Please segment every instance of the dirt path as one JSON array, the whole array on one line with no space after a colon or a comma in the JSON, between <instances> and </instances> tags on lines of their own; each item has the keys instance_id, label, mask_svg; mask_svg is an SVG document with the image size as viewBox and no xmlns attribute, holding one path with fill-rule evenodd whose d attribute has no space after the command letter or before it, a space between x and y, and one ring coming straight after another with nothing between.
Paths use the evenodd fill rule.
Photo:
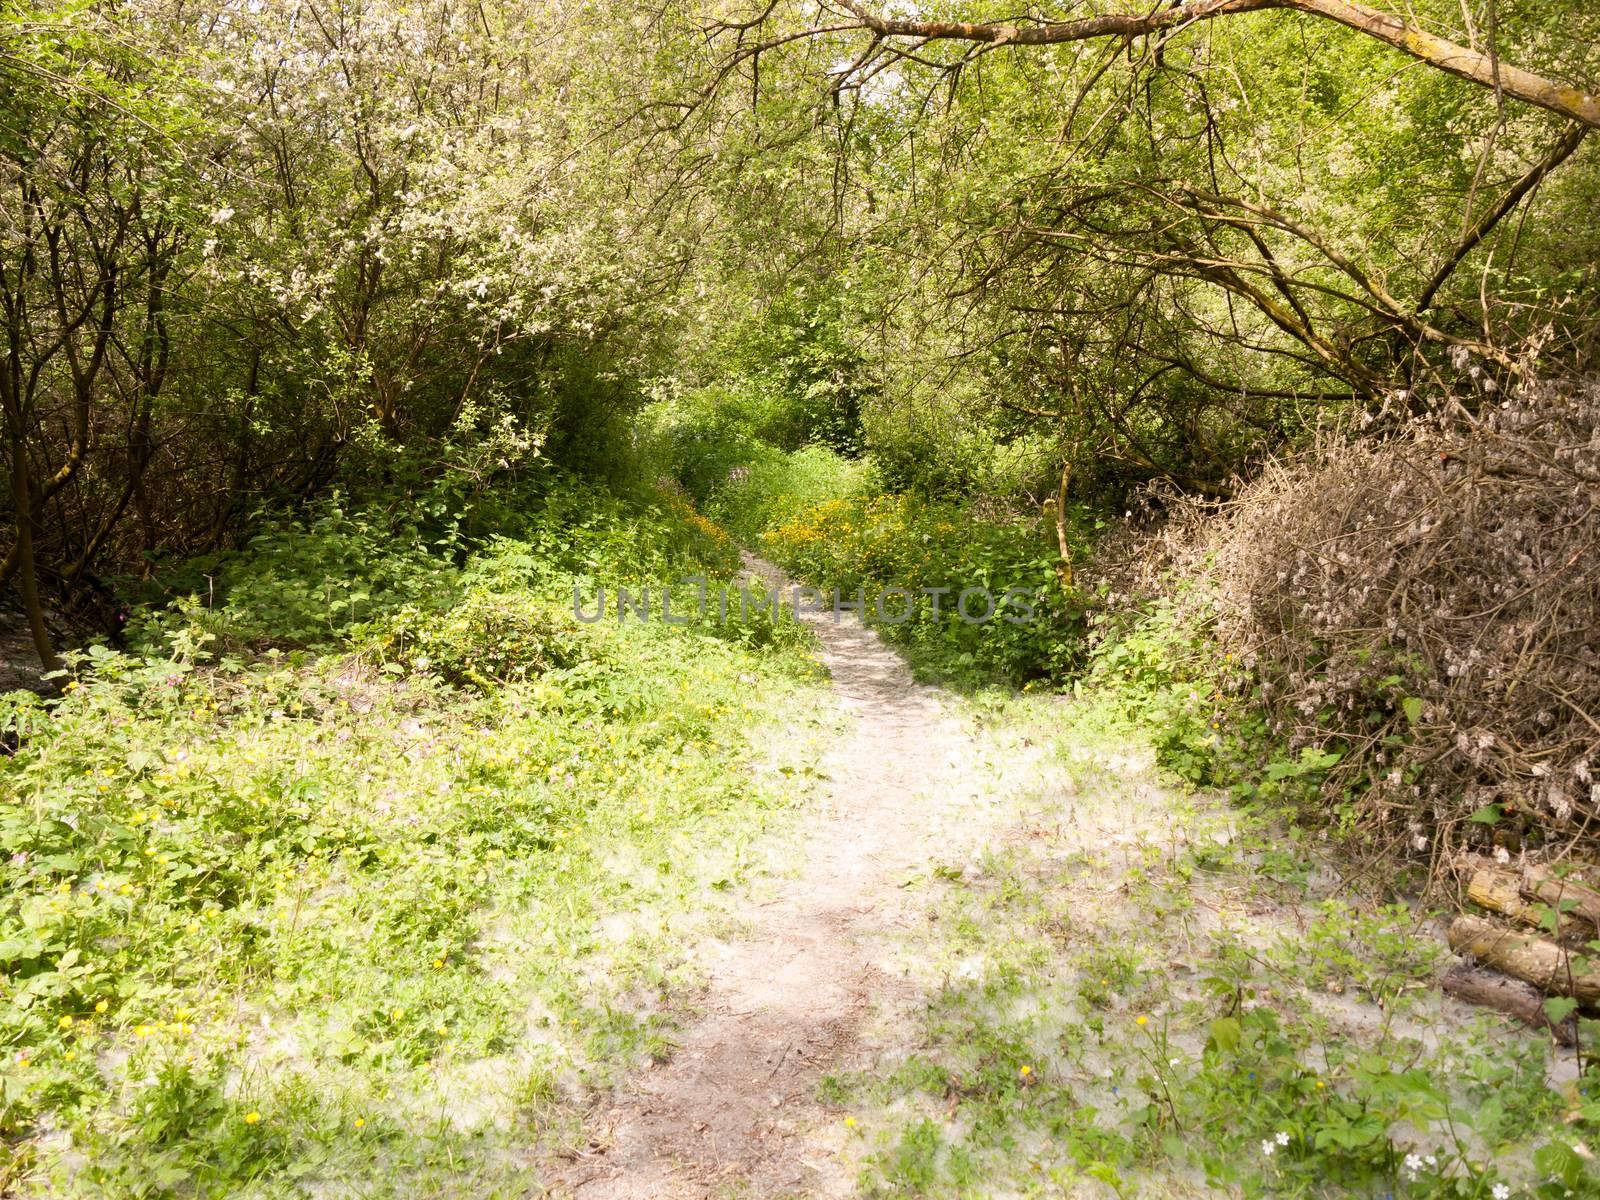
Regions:
<instances>
[{"instance_id":1,"label":"dirt path","mask_svg":"<svg viewBox=\"0 0 1600 1200\"><path fill-rule=\"evenodd\" d=\"M1269 1104L1239 1104L1236 1073L1206 1056L1221 978L1233 980L1233 1003L1273 1009L1276 1030L1297 1040L1283 1070L1349 1083L1349 1050L1442 1075L1468 1060L1499 1063L1505 1031L1479 1044L1470 1033L1448 1043L1436 1031L1468 1029L1472 1014L1428 984L1443 953L1434 934L1355 895L1293 831L1243 815L1222 796L1175 787L1156 767L1153 748L1117 723L1096 727L1092 709L1055 696L955 699L914 681L901 658L852 618L810 617L846 727L822 763L828 784L780 861L799 864L762 900L745 900L736 938L704 941L693 952L709 978L702 1008L667 1065L637 1074L588 1121L591 1151L552 1190L582 1200L788 1200L852 1196L859 1176L884 1194L1033 1195L1044 1180L1065 1196L1135 1195L1177 1200L1216 1194L1190 1163L1152 1159L1142 1144L1151 1111L1239 1131L1231 1148L1243 1177L1271 1175L1288 1131ZM1530 1085L1541 1095L1546 1081L1541 1049ZM1551 1069L1569 1081L1575 1068L1564 1059Z\"/></svg>"},{"instance_id":2,"label":"dirt path","mask_svg":"<svg viewBox=\"0 0 1600 1200\"><path fill-rule=\"evenodd\" d=\"M861 1057L867 1026L911 999L884 951L907 916L897 879L948 844L949 828L974 797L972 734L933 688L915 682L901 657L850 615L806 617L821 642L821 659L831 673L833 699L849 720L848 731L825 760L826 796L807 822L798 875L747 914L751 928L744 940L708 947L709 990L699 1019L686 1029L671 1063L639 1078L611 1109L599 1139L606 1150L566 1186L583 1200L604 1197L644 1200L729 1195L832 1197L851 1193L851 1177L837 1115L827 1114L814 1100L818 1078ZM750 559L751 570L787 586L772 566Z\"/></svg>"}]
</instances>

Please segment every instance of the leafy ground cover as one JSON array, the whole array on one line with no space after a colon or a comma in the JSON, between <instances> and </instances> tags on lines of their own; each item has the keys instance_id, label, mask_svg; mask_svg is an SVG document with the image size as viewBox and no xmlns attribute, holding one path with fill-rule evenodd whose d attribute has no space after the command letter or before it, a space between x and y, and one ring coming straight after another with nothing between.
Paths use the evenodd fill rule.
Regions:
<instances>
[{"instance_id":1,"label":"leafy ground cover","mask_svg":"<svg viewBox=\"0 0 1600 1200\"><path fill-rule=\"evenodd\" d=\"M1109 689L1086 701L980 695L970 709L989 739L996 776L1041 753L1066 785L1013 789L1006 814L903 881L927 913L898 940L894 960L923 996L905 1032L872 1062L827 1078L821 1090L855 1143L866 1196L1238 1196L1565 1197L1598 1194L1587 1165L1600 1107L1585 1061L1551 1053L1546 1040L1440 998L1432 980L1445 955L1428 913L1344 886L1316 839L1284 822L1277 806L1231 804L1214 794L1190 792L1157 766L1149 727L1132 723Z\"/></svg>"},{"instance_id":2,"label":"leafy ground cover","mask_svg":"<svg viewBox=\"0 0 1600 1200\"><path fill-rule=\"evenodd\" d=\"M0 764L7 801L0 811L0 1042L5 1052L0 1189L112 1195L275 1194L359 1182L362 1194L516 1194L537 1145L559 1144L573 1130L559 1103L669 1048L672 1010L697 973L681 946L748 870L747 846L804 785L804 774L762 773L751 735L808 689L815 672L792 626L577 622L572 588L731 568L727 536L670 498L630 505L560 477L522 496L527 508L465 554L462 567L426 549L427 530L358 513L269 528L250 551L221 564L214 604L199 596L149 620L137 652L91 651L58 704L9 694L4 721L18 745Z\"/></svg>"}]
</instances>

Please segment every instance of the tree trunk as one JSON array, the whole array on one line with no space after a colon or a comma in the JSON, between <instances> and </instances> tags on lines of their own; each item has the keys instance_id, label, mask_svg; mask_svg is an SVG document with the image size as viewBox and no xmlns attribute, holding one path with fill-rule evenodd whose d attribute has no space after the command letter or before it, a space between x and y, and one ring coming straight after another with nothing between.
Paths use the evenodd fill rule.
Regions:
<instances>
[{"instance_id":1,"label":"tree trunk","mask_svg":"<svg viewBox=\"0 0 1600 1200\"><path fill-rule=\"evenodd\" d=\"M11 440L11 489L16 522L16 575L25 613L39 658L46 673L61 670L61 663L55 652L45 621L39 590L33 543L33 519L32 490L27 467L26 447L18 437Z\"/></svg>"},{"instance_id":2,"label":"tree trunk","mask_svg":"<svg viewBox=\"0 0 1600 1200\"><path fill-rule=\"evenodd\" d=\"M1466 1002L1496 1009L1533 1028L1548 1031L1558 1043L1569 1047L1577 1044L1576 1019L1570 1016L1560 1023L1553 1023L1544 1009L1543 998L1536 989L1521 981L1470 966L1458 965L1445 974L1440 982L1441 990Z\"/></svg>"},{"instance_id":3,"label":"tree trunk","mask_svg":"<svg viewBox=\"0 0 1600 1200\"><path fill-rule=\"evenodd\" d=\"M1469 881L1467 894L1470 901L1484 908L1503 914L1513 920L1561 937L1583 935L1594 936L1594 931L1565 912L1571 905L1556 906L1527 898L1524 893L1537 896L1537 892L1526 884L1523 876L1513 871L1477 870Z\"/></svg>"}]
</instances>

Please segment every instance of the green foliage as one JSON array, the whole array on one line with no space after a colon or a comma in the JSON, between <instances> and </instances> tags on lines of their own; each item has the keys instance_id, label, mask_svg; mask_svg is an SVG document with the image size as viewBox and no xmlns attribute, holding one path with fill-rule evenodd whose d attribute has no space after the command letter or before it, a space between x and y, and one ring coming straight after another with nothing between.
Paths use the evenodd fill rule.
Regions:
<instances>
[{"instance_id":1,"label":"green foliage","mask_svg":"<svg viewBox=\"0 0 1600 1200\"><path fill-rule=\"evenodd\" d=\"M865 362L848 338L849 332L836 291L799 288L789 290L734 333L728 353L727 375L745 395L755 420L750 433L780 449L793 451L807 445L820 445L846 456L858 455L862 449L861 410L871 389L863 380Z\"/></svg>"},{"instance_id":2,"label":"green foliage","mask_svg":"<svg viewBox=\"0 0 1600 1200\"><path fill-rule=\"evenodd\" d=\"M357 627L394 608L436 597L453 586L455 573L447 555L428 545L413 513L398 517L353 506L337 495L319 503L298 516L265 521L245 549L222 554L217 560L190 564L184 575L205 578L205 587L171 612L153 614L142 634L153 641L172 637L174 621L191 621L202 637L213 638L223 647L234 651L247 645L326 649L344 640Z\"/></svg>"},{"instance_id":3,"label":"green foliage","mask_svg":"<svg viewBox=\"0 0 1600 1200\"><path fill-rule=\"evenodd\" d=\"M444 1102L471 1136L518 1136L499 1085L453 1083L493 1063L495 1079L539 1095L554 1069L599 1077L665 1050L661 1022L610 1003L627 988L674 988L668 934L651 921L617 944L597 932L599 916L626 903L671 913L740 878L742 840L788 787L755 786L737 770L748 731L807 668L792 622L734 628L575 621L572 590L593 580L697 571L724 579L733 562L726 536L672 495L644 505L555 473L529 485L511 522L456 566L416 532L421 523L331 500L314 520L271 525L256 545L220 561L216 607L189 600L146 621L138 652L79 655L62 700L7 694L0 725L17 748L0 762L8 802L0 811L0 1043L6 1046L0 1137L28 1151L14 1169L41 1186L123 1195L286 1186L306 1174L370 1185L371 1159L429 1169L456 1135L431 1129ZM537 1007L544 1060L530 1060L529 1004ZM46 1128L70 1132L70 1155L37 1138ZM320 598L356 595L368 599L320 613Z\"/></svg>"},{"instance_id":4,"label":"green foliage","mask_svg":"<svg viewBox=\"0 0 1600 1200\"><path fill-rule=\"evenodd\" d=\"M992 498L1005 505L1054 492L1060 468L1059 439L1050 432L1016 428L1015 422L985 419L994 403L981 389L973 388L970 395L960 388L941 394L936 403L928 404L922 398L893 393L868 408L864 416L866 442L886 488L955 501L977 497Z\"/></svg>"},{"instance_id":5,"label":"green foliage","mask_svg":"<svg viewBox=\"0 0 1600 1200\"><path fill-rule=\"evenodd\" d=\"M859 457L862 447L861 406L868 391L860 355L846 342L837 298L809 296L802 289L784 294L749 315L704 352L716 366L713 380L696 386L664 385L663 394L641 417L646 468L678 482L701 504L747 470L763 471L770 486L792 471L784 453L812 451L820 464L839 463L839 475L850 475L849 460ZM806 472L803 458L793 465L827 487L824 470Z\"/></svg>"},{"instance_id":6,"label":"green foliage","mask_svg":"<svg viewBox=\"0 0 1600 1200\"><path fill-rule=\"evenodd\" d=\"M813 494L822 489L810 479L812 462L802 462L797 470L755 472L718 493L712 508L746 531L760 531L755 546L801 579L862 605L866 619L909 653L915 665L946 678L971 683L999 677L1014 683L1063 678L1077 659L1083 625L1076 595L1062 593L1054 534L1013 521L986 520L953 503L919 499L912 495L847 495L795 509L796 491L774 483L801 475Z\"/></svg>"},{"instance_id":7,"label":"green foliage","mask_svg":"<svg viewBox=\"0 0 1600 1200\"><path fill-rule=\"evenodd\" d=\"M757 458L739 467L714 492L708 504L709 511L747 544L755 545L777 525L828 504L863 499L876 492L875 461L864 459L849 460L822 446L810 446L786 454L765 447Z\"/></svg>"},{"instance_id":8,"label":"green foliage","mask_svg":"<svg viewBox=\"0 0 1600 1200\"><path fill-rule=\"evenodd\" d=\"M756 432L761 423L759 416L751 412L746 397L729 386L714 384L658 402L643 414L644 437L649 448L645 458L651 469L682 486L697 502L704 503L741 468L782 461L782 452L763 441Z\"/></svg>"}]
</instances>

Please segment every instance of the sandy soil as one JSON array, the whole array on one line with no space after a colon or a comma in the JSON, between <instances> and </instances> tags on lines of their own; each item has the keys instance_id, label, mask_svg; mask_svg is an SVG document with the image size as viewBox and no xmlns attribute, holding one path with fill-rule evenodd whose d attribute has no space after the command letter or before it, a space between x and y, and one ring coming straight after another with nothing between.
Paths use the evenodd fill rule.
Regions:
<instances>
[{"instance_id":1,"label":"sandy soil","mask_svg":"<svg viewBox=\"0 0 1600 1200\"><path fill-rule=\"evenodd\" d=\"M743 940L706 946L709 990L670 1063L642 1074L615 1097L595 1136L597 1151L563 1181L565 1191L586 1200L603 1197L647 1200L730 1195L833 1197L851 1194L853 1177L836 1116L815 1102L816 1082L824 1073L861 1060L884 1015L912 1000L885 950L907 919L900 880L949 845L949 827L976 798L972 732L948 709L937 689L916 683L902 659L848 613L836 621L831 613L805 617L818 636L836 702L850 720L847 732L823 762L827 794L806 823L798 874L748 913ZM749 566L772 582L788 585L771 565L752 560Z\"/></svg>"}]
</instances>

